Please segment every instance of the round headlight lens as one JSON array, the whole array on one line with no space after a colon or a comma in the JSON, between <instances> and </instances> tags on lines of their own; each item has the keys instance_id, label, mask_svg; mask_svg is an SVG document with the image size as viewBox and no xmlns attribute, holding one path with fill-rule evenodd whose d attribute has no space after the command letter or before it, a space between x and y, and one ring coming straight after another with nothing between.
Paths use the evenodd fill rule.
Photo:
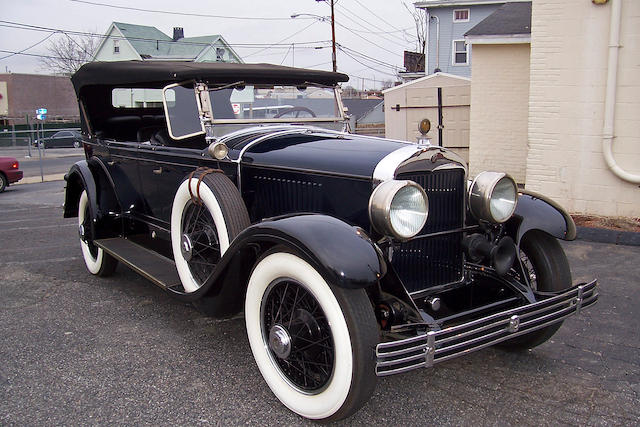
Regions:
<instances>
[{"instance_id":1,"label":"round headlight lens","mask_svg":"<svg viewBox=\"0 0 640 427\"><path fill-rule=\"evenodd\" d=\"M391 225L397 234L405 238L409 238L415 236L423 227L426 221L427 215L427 200L420 188L412 186L405 186L400 189L393 198L390 209L390 219Z\"/></svg>"},{"instance_id":2,"label":"round headlight lens","mask_svg":"<svg viewBox=\"0 0 640 427\"><path fill-rule=\"evenodd\" d=\"M495 186L490 198L490 212L495 221L501 223L510 218L514 211L517 197L517 190L512 180L506 177L502 177Z\"/></svg>"},{"instance_id":3,"label":"round headlight lens","mask_svg":"<svg viewBox=\"0 0 640 427\"><path fill-rule=\"evenodd\" d=\"M389 235L402 240L408 239L416 235L424 227L428 214L428 199L423 189L413 181L402 181L390 180L379 185L372 194L369 205L370 218L373 226L378 232L384 235Z\"/></svg>"},{"instance_id":4,"label":"round headlight lens","mask_svg":"<svg viewBox=\"0 0 640 427\"><path fill-rule=\"evenodd\" d=\"M479 174L472 183L469 194L469 204L471 212L477 219L495 223L502 223L508 220L513 214L516 208L517 196L517 187L515 182L509 175L502 173L485 171Z\"/></svg>"}]
</instances>

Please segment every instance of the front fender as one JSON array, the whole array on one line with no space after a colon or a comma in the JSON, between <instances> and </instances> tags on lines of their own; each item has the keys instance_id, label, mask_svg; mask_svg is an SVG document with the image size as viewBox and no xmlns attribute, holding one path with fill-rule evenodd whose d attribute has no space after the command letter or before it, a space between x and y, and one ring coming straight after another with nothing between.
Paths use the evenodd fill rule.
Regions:
<instances>
[{"instance_id":1,"label":"front fender","mask_svg":"<svg viewBox=\"0 0 640 427\"><path fill-rule=\"evenodd\" d=\"M365 288L377 284L379 279L386 274L386 264L380 252L362 229L350 225L333 217L317 214L303 214L292 216L273 218L250 226L236 237L217 266L212 278L194 293L179 295L182 299L193 301L200 300L201 307L209 314L215 316L225 316L233 314L241 309L244 294L253 265L263 253L276 246L282 246L303 259L315 268L327 282L335 286L352 289Z\"/></svg>"},{"instance_id":2,"label":"front fender","mask_svg":"<svg viewBox=\"0 0 640 427\"><path fill-rule=\"evenodd\" d=\"M296 252L319 271L328 283L344 288L364 288L375 284L386 272L386 264L371 240L361 228L352 226L340 220L330 216L314 214L308 214L281 218L262 222L249 228L238 237L249 241L266 239L283 244Z\"/></svg>"},{"instance_id":3,"label":"front fender","mask_svg":"<svg viewBox=\"0 0 640 427\"><path fill-rule=\"evenodd\" d=\"M520 190L516 210L512 218L508 221L507 225L515 239L518 245L525 233L531 230L541 230L559 239L566 240L574 240L576 236L576 227L574 222L570 215L558 204L554 201L542 195L530 191Z\"/></svg>"}]
</instances>

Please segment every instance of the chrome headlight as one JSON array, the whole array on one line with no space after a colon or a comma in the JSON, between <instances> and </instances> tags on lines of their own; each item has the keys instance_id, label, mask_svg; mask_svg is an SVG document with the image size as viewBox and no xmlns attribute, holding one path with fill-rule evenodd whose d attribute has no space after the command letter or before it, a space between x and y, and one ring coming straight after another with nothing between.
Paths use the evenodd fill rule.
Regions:
<instances>
[{"instance_id":1,"label":"chrome headlight","mask_svg":"<svg viewBox=\"0 0 640 427\"><path fill-rule=\"evenodd\" d=\"M406 240L416 235L425 225L428 214L428 198L423 189L416 182L405 180L390 180L382 183L373 191L369 203L369 214L372 225L381 234L394 237L401 240Z\"/></svg>"},{"instance_id":2,"label":"chrome headlight","mask_svg":"<svg viewBox=\"0 0 640 427\"><path fill-rule=\"evenodd\" d=\"M469 204L471 212L478 220L483 220L495 223L502 223L508 220L513 214L515 210L517 201L517 187L515 181L508 175L504 173L492 172L485 171L477 175L471 186L469 193Z\"/></svg>"}]
</instances>

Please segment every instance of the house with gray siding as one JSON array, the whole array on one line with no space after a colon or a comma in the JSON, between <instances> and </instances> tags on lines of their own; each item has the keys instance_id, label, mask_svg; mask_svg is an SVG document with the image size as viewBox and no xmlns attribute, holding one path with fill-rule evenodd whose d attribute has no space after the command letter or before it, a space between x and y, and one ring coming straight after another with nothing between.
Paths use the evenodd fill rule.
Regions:
<instances>
[{"instance_id":1,"label":"house with gray siding","mask_svg":"<svg viewBox=\"0 0 640 427\"><path fill-rule=\"evenodd\" d=\"M465 40L465 33L470 30L506 3L529 1L524 0L424 0L414 3L414 7L425 10L427 25L426 24L427 37L426 74L432 74L437 70L447 73L464 77L471 77L472 47Z\"/></svg>"}]
</instances>

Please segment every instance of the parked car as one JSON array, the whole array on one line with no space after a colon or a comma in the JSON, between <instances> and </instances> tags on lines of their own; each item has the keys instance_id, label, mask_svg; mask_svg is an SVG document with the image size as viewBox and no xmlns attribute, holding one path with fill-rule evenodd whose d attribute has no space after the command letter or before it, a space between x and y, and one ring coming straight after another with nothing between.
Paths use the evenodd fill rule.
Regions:
<instances>
[{"instance_id":1,"label":"parked car","mask_svg":"<svg viewBox=\"0 0 640 427\"><path fill-rule=\"evenodd\" d=\"M47 149L50 148L65 148L63 147L72 148L70 147L78 148L82 145L82 136L80 132L73 130L63 130L56 133L49 137L38 139L33 142L33 146Z\"/></svg>"},{"instance_id":2,"label":"parked car","mask_svg":"<svg viewBox=\"0 0 640 427\"><path fill-rule=\"evenodd\" d=\"M350 416L371 397L378 377L430 366L497 343L511 349L528 349L547 341L568 317L597 302L596 280L573 285L568 261L557 239L574 240L577 231L571 217L557 204L541 195L518 189L509 174L486 171L469 180L466 163L453 152L425 141L420 144L349 134L338 83L349 80L344 74L259 64L153 62L87 63L71 78L79 99L86 159L74 164L67 175L64 217L77 217L81 250L88 271L97 276L108 276L120 261L182 301L188 301L207 314L224 318L243 311L248 338L258 369L277 398L293 412L311 419L333 420ZM113 105L114 91L130 90L130 99L145 95L149 101ZM427 396L430 390L414 390Z\"/></svg>"},{"instance_id":3,"label":"parked car","mask_svg":"<svg viewBox=\"0 0 640 427\"><path fill-rule=\"evenodd\" d=\"M5 191L6 187L13 183L17 182L23 178L23 171L19 170L19 163L16 158L10 157L0 157L0 193Z\"/></svg>"}]
</instances>

